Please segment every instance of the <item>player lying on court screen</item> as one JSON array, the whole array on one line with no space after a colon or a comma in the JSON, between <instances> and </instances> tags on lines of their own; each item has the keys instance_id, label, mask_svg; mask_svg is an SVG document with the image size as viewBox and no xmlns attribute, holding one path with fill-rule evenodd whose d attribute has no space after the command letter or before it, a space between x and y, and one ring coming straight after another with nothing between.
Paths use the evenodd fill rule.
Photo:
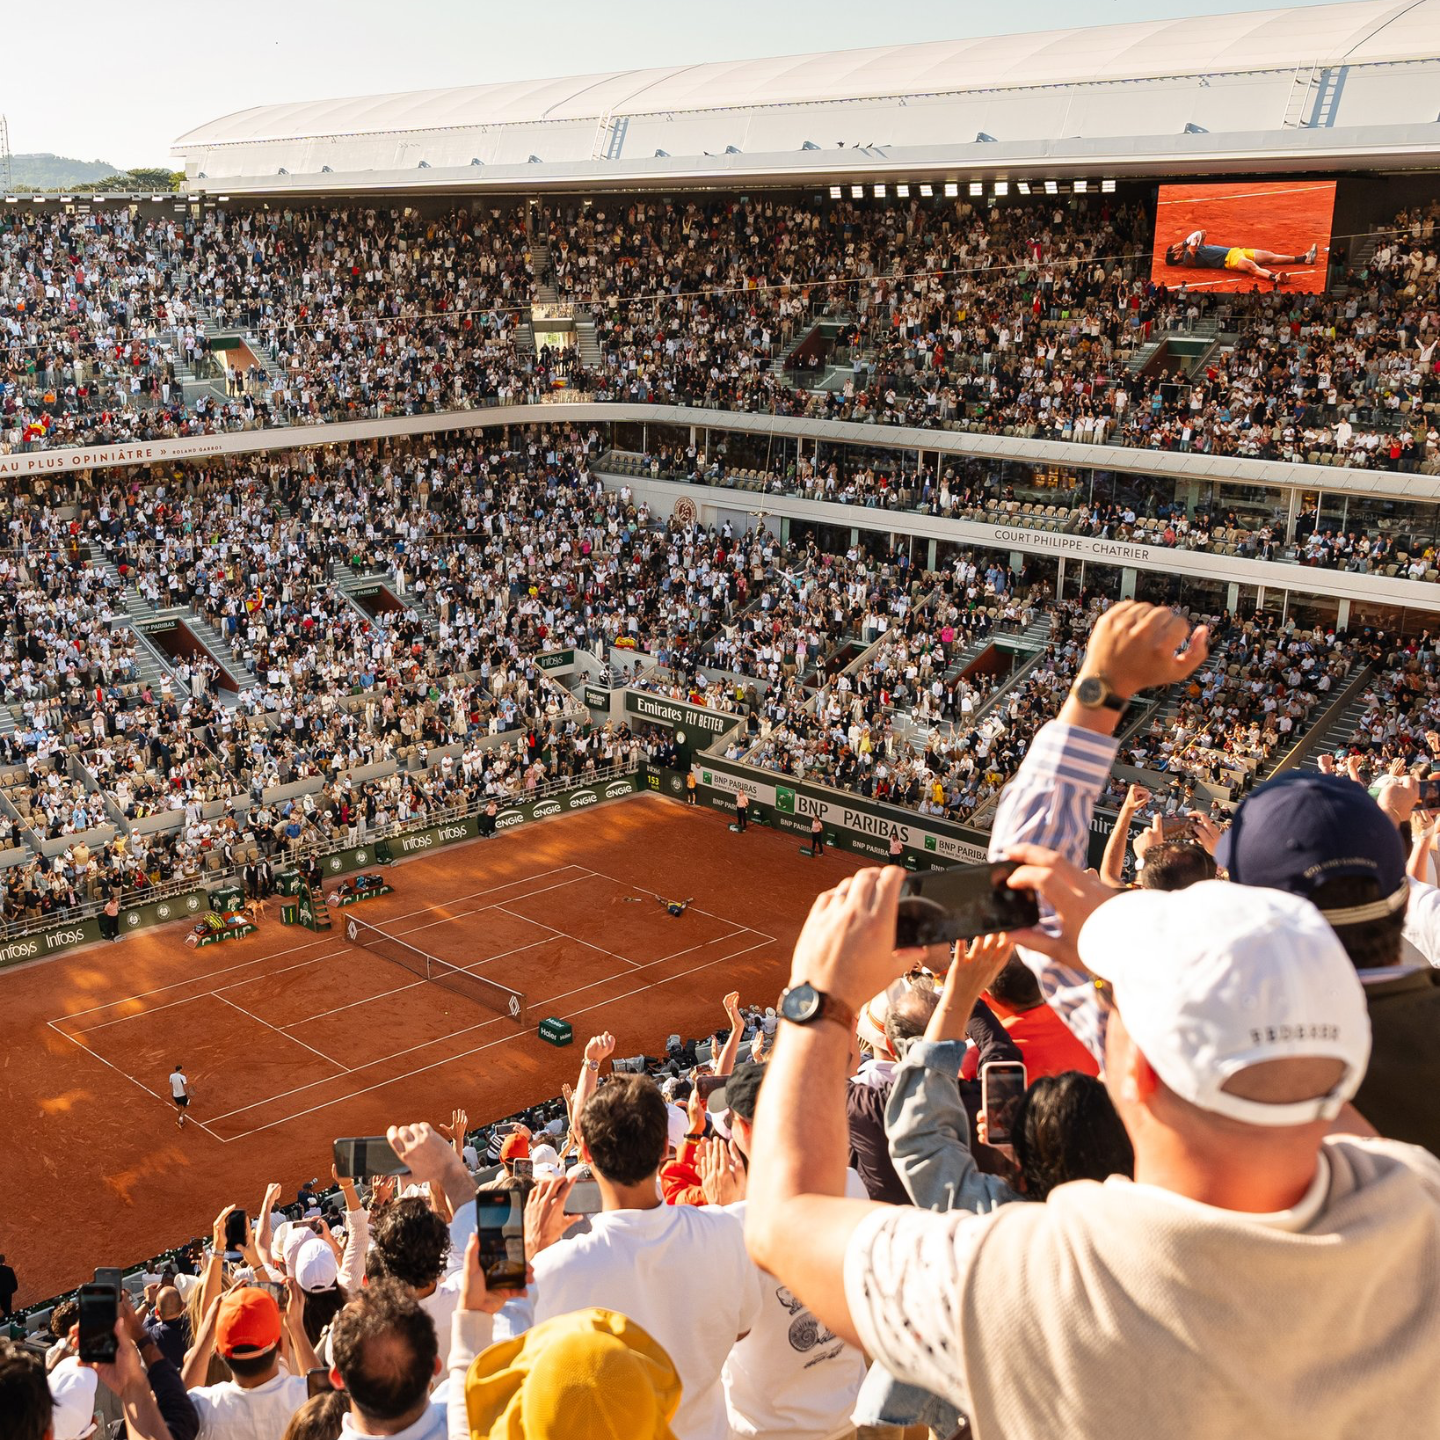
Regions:
<instances>
[{"instance_id":1,"label":"player lying on court screen","mask_svg":"<svg viewBox=\"0 0 1440 1440\"><path fill-rule=\"evenodd\" d=\"M1314 242L1304 254L1288 255L1262 248L1234 247L1205 243L1207 231L1196 229L1182 241L1171 244L1165 251L1166 264L1173 265L1236 271L1278 284L1283 283L1288 277L1285 273L1268 267L1291 264L1313 265L1319 248Z\"/></svg>"}]
</instances>

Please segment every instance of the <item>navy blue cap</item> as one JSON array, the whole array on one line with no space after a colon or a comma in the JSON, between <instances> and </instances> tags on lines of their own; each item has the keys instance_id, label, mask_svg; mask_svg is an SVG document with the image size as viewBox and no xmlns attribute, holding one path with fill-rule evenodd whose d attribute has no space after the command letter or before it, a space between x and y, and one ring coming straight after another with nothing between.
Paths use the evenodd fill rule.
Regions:
<instances>
[{"instance_id":1,"label":"navy blue cap","mask_svg":"<svg viewBox=\"0 0 1440 1440\"><path fill-rule=\"evenodd\" d=\"M1397 826L1362 786L1346 777L1294 771L1261 785L1238 806L1232 824L1219 841L1214 858L1235 883L1279 889L1308 899L1324 882L1341 877L1370 877L1377 882L1380 897L1388 897L1406 884L1405 853Z\"/></svg>"}]
</instances>

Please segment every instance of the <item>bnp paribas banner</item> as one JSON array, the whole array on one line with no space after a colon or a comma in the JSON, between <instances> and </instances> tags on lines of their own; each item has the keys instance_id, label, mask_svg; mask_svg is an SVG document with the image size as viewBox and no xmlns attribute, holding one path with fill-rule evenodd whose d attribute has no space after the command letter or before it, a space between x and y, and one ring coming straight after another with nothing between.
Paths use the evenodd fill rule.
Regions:
<instances>
[{"instance_id":1,"label":"bnp paribas banner","mask_svg":"<svg viewBox=\"0 0 1440 1440\"><path fill-rule=\"evenodd\" d=\"M859 853L887 857L891 838L899 838L907 859L919 863L975 863L985 860L988 838L984 833L835 790L774 775L728 761L706 758L693 765L702 799L717 808L733 810L735 793L742 791L751 799L752 816L774 826L808 835L812 819L818 816L837 844Z\"/></svg>"}]
</instances>

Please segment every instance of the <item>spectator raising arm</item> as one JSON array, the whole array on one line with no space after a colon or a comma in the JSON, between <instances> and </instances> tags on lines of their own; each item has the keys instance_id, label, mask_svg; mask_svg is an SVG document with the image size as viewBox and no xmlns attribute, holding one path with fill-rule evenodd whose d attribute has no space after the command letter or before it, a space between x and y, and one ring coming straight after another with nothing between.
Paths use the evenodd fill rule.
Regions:
<instances>
[{"instance_id":1,"label":"spectator raising arm","mask_svg":"<svg viewBox=\"0 0 1440 1440\"><path fill-rule=\"evenodd\" d=\"M733 991L724 996L723 1004L730 1022L730 1030L724 1045L717 1056L711 1053L716 1076L727 1076L733 1072L743 1034L744 1024L739 1007L739 991Z\"/></svg>"},{"instance_id":2,"label":"spectator raising arm","mask_svg":"<svg viewBox=\"0 0 1440 1440\"><path fill-rule=\"evenodd\" d=\"M571 1132L578 1128L578 1120L587 1102L597 1089L601 1064L612 1055L616 1044L615 1037L608 1031L591 1038L586 1044L570 1116Z\"/></svg>"},{"instance_id":3,"label":"spectator raising arm","mask_svg":"<svg viewBox=\"0 0 1440 1440\"><path fill-rule=\"evenodd\" d=\"M892 1161L914 1203L935 1210L963 1209L979 1212L1017 1198L1011 1186L997 1176L979 1172L972 1152L968 1115L961 1099L957 1076L965 1053L965 1037L972 1013L982 993L1005 965L1015 948L1007 935L981 937L957 954L948 971L939 1005L930 1020L923 1039L909 1047L900 1063L886 1111L886 1129Z\"/></svg>"},{"instance_id":4,"label":"spectator raising arm","mask_svg":"<svg viewBox=\"0 0 1440 1440\"><path fill-rule=\"evenodd\" d=\"M1186 620L1167 608L1121 600L1096 621L1076 681L1057 718L1038 732L1017 774L1000 797L989 853L995 859L1010 857L1020 843L1043 846L1081 865L1093 806L1108 779L1118 746L1112 738L1127 703L1141 690L1174 684L1192 674L1208 656L1209 629L1201 625L1190 634ZM1061 963L1024 944L1019 953L1036 973L1045 997L1098 1060L1104 1059L1105 1012L1085 971Z\"/></svg>"},{"instance_id":5,"label":"spectator raising arm","mask_svg":"<svg viewBox=\"0 0 1440 1440\"><path fill-rule=\"evenodd\" d=\"M1150 792L1141 785L1131 784L1122 803L1115 825L1107 841L1100 868L1100 877L1107 884L1118 889L1124 886L1124 862L1130 827L1137 811L1150 802L1151 798Z\"/></svg>"},{"instance_id":6,"label":"spectator raising arm","mask_svg":"<svg viewBox=\"0 0 1440 1440\"><path fill-rule=\"evenodd\" d=\"M782 1022L756 1118L747 1192L746 1239L753 1260L796 1294L826 1326L851 1344L861 1344L844 1298L843 1267L848 1240L867 1216L890 1208L871 1202L845 1199L848 1130L844 1096L854 1015L866 1001L911 967L920 952L893 950L898 896L906 872L897 867L864 869L816 899L796 945L786 1001L798 987L810 986L849 1015L820 1016L807 1023Z\"/></svg>"},{"instance_id":7,"label":"spectator raising arm","mask_svg":"<svg viewBox=\"0 0 1440 1440\"><path fill-rule=\"evenodd\" d=\"M93 1367L102 1383L120 1400L124 1412L126 1433L133 1440L182 1440L183 1430L172 1431L163 1418L138 1348L130 1333L126 1317L122 1315L115 1327L118 1343L115 1361L108 1363L95 1363ZM194 1437L197 1427L192 1424L187 1436Z\"/></svg>"}]
</instances>

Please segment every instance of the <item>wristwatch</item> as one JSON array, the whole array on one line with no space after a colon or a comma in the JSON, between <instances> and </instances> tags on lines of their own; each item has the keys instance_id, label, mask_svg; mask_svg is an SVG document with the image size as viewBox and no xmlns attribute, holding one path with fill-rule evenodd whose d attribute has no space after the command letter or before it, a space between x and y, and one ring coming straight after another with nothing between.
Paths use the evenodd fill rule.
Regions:
<instances>
[{"instance_id":1,"label":"wristwatch","mask_svg":"<svg viewBox=\"0 0 1440 1440\"><path fill-rule=\"evenodd\" d=\"M1107 679L1102 676L1088 676L1078 680L1071 691L1081 706L1091 710L1104 709L1112 709L1123 712L1128 706L1129 701L1112 690Z\"/></svg>"},{"instance_id":2,"label":"wristwatch","mask_svg":"<svg viewBox=\"0 0 1440 1440\"><path fill-rule=\"evenodd\" d=\"M822 992L806 982L785 989L780 998L779 1014L782 1018L796 1025L807 1025L819 1020L832 1020L848 1029L853 1028L856 1018L855 1012L833 997Z\"/></svg>"}]
</instances>

